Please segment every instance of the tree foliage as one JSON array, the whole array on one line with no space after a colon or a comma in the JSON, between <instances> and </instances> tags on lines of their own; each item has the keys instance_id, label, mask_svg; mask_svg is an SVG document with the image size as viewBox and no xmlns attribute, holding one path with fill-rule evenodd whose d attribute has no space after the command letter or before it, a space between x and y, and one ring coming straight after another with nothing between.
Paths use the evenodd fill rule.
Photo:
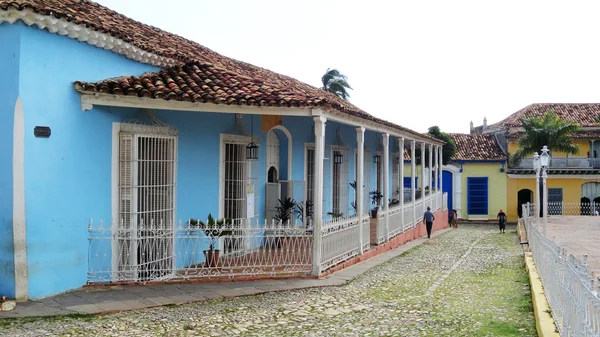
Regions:
<instances>
[{"instance_id":1,"label":"tree foliage","mask_svg":"<svg viewBox=\"0 0 600 337\"><path fill-rule=\"evenodd\" d=\"M340 72L336 69L332 69L328 68L326 72L322 77L322 89L330 92L346 100L350 97L347 89L352 89L347 81L347 77Z\"/></svg>"},{"instance_id":2,"label":"tree foliage","mask_svg":"<svg viewBox=\"0 0 600 337\"><path fill-rule=\"evenodd\" d=\"M450 161L452 157L456 154L457 148L456 144L448 134L444 132L442 132L438 126L431 126L428 130L427 134L437 139L444 141L445 143L442 148L442 164L447 165ZM425 165L427 168L429 164L428 162L429 154L429 149L427 146L425 153L426 158ZM416 155L415 159L419 164L421 160L420 150Z\"/></svg>"},{"instance_id":3,"label":"tree foliage","mask_svg":"<svg viewBox=\"0 0 600 337\"><path fill-rule=\"evenodd\" d=\"M577 154L579 151L578 145L574 144L572 134L580 128L579 124L575 122L561 119L555 112L551 110L541 117L521 118L522 127L524 128L524 134L518 141L518 150L510 156L509 163L510 166L517 166L522 159L531 156L535 152L539 152L545 144L550 150L567 154Z\"/></svg>"}]
</instances>

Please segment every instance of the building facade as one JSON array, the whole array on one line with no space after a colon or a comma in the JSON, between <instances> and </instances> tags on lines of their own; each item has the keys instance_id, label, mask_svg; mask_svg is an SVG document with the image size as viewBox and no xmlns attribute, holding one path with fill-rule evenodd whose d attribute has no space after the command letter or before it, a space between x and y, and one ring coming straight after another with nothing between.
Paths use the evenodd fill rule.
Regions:
<instances>
[{"instance_id":1,"label":"building facade","mask_svg":"<svg viewBox=\"0 0 600 337\"><path fill-rule=\"evenodd\" d=\"M22 3L0 1L0 37L1 41L0 126L4 146L0 148L0 262L0 294L20 299L39 298L77 288L88 283L161 281L177 278L319 273L370 248L369 235L374 235L380 244L408 231L419 230L424 208L441 209L443 193L434 185L417 187L417 162L403 165L399 153L413 159L422 150L420 175L425 176L424 166L431 167L429 183L440 161L442 142L371 115L329 93L282 75L228 58L188 40L142 24L89 1L28 1ZM227 222L216 231L193 225L191 219L207 220L209 214ZM206 252L221 251L221 260L213 266ZM409 189L401 204L392 202L399 193ZM281 212L287 199L293 204ZM395 178L409 176L409 182Z\"/></svg>"}]
</instances>

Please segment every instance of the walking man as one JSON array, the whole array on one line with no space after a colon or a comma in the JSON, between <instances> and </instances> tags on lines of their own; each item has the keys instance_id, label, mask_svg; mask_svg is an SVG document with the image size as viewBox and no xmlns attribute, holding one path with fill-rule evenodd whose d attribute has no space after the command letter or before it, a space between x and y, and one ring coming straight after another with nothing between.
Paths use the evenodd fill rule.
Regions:
<instances>
[{"instance_id":1,"label":"walking man","mask_svg":"<svg viewBox=\"0 0 600 337\"><path fill-rule=\"evenodd\" d=\"M426 224L427 235L429 239L431 236L431 234L433 222L435 219L434 214L430 211L430 207L427 207L427 211L424 214L423 222Z\"/></svg>"},{"instance_id":2,"label":"walking man","mask_svg":"<svg viewBox=\"0 0 600 337\"><path fill-rule=\"evenodd\" d=\"M505 226L507 217L506 216L506 215L501 208L497 216L497 218L499 222L499 227L500 233L505 233Z\"/></svg>"}]
</instances>

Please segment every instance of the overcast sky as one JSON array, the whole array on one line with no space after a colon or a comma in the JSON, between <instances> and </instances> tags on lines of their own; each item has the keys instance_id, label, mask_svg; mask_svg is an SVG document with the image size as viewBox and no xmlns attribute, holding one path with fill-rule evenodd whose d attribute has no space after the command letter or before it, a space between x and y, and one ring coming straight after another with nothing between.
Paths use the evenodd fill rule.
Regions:
<instances>
[{"instance_id":1,"label":"overcast sky","mask_svg":"<svg viewBox=\"0 0 600 337\"><path fill-rule=\"evenodd\" d=\"M193 40L219 53L290 76L314 86L319 86L321 77L328 67L336 68L347 75L352 88L350 101L369 113L420 132L426 132L429 126L438 125L446 132L469 132L469 121L480 126L484 117L492 124L532 103L578 102L583 103L600 102L600 1L546 1L508 0L501 1L461 0L419 1L253 0L95 0L102 4L132 18Z\"/></svg>"}]
</instances>

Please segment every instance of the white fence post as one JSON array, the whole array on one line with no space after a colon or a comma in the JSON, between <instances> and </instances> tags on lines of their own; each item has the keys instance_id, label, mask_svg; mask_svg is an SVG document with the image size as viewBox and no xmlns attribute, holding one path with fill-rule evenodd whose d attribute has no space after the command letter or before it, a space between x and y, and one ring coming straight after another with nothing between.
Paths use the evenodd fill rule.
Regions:
<instances>
[{"instance_id":1,"label":"white fence post","mask_svg":"<svg viewBox=\"0 0 600 337\"><path fill-rule=\"evenodd\" d=\"M314 208L313 219L313 266L312 275L320 275L322 239L323 213L323 180L324 156L326 117L322 116L314 116L315 130L315 167L313 207Z\"/></svg>"},{"instance_id":2,"label":"white fence post","mask_svg":"<svg viewBox=\"0 0 600 337\"><path fill-rule=\"evenodd\" d=\"M361 228L359 236L360 254L363 254L364 240L362 226L363 211L364 205L363 199L364 197L364 176L364 139L365 127L356 127L357 137L357 153L356 192L356 201L355 199L357 214L358 215Z\"/></svg>"}]
</instances>

